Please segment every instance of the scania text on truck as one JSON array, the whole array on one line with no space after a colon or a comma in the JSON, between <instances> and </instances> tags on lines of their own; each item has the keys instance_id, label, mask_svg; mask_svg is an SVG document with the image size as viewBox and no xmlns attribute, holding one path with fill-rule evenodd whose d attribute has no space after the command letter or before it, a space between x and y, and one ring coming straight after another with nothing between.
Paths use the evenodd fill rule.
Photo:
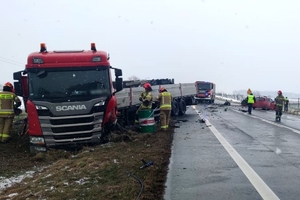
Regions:
<instances>
[{"instance_id":1,"label":"scania text on truck","mask_svg":"<svg viewBox=\"0 0 300 200\"><path fill-rule=\"evenodd\" d=\"M216 91L216 86L215 84L211 82L201 81L197 81L195 82L196 90L196 97L195 97L198 102L205 101L209 102L210 103L214 103Z\"/></svg>"}]
</instances>

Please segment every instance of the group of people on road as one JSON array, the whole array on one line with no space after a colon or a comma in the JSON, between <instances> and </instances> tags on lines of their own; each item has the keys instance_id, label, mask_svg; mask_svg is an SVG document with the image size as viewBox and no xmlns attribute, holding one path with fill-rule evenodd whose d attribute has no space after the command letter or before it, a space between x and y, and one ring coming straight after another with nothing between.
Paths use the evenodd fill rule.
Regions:
<instances>
[{"instance_id":1,"label":"group of people on road","mask_svg":"<svg viewBox=\"0 0 300 200\"><path fill-rule=\"evenodd\" d=\"M172 102L173 99L171 93L167 91L167 89L163 87L162 86L159 90L159 95L154 99L159 103L160 111L160 125L161 130L167 130L169 126L170 116L171 116ZM153 97L151 84L147 83L146 82L143 86L145 90L145 91L140 94L139 100L141 101L141 105L140 106L136 112L136 123L139 123L138 116L139 111L145 109L152 109Z\"/></svg>"},{"instance_id":2,"label":"group of people on road","mask_svg":"<svg viewBox=\"0 0 300 200\"><path fill-rule=\"evenodd\" d=\"M20 109L17 108L21 106L21 101L15 93L13 86L10 82L8 82L4 84L2 92L0 92L0 143L4 143L8 142L10 138L10 134L13 122L16 112L19 112Z\"/></svg>"},{"instance_id":3,"label":"group of people on road","mask_svg":"<svg viewBox=\"0 0 300 200\"><path fill-rule=\"evenodd\" d=\"M275 104L276 116L276 120L279 120L280 122L281 118L283 109L283 107L285 112L289 111L288 110L288 106L289 102L288 97L284 97L281 90L280 89L277 93L277 97L275 99ZM256 99L251 90L249 88L248 90L248 95L246 99L246 101L248 105L248 114L250 114L251 115L253 107L253 105L256 101Z\"/></svg>"}]
</instances>

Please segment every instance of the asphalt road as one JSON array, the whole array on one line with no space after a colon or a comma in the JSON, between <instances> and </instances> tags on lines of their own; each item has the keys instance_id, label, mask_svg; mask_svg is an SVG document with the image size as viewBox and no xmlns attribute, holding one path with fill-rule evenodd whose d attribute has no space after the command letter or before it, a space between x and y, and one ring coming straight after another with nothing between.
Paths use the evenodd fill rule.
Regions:
<instances>
[{"instance_id":1,"label":"asphalt road","mask_svg":"<svg viewBox=\"0 0 300 200\"><path fill-rule=\"evenodd\" d=\"M165 200L179 200L186 199L191 200L238 199L236 200L247 199L251 200L260 199L300 199L300 116L284 115L281 122L275 122L275 113L272 111L267 111L255 110L251 116L241 111L236 107L228 107L225 112L225 107L220 107L216 106L212 108L202 105L190 106L185 116L180 118L178 124L179 128L176 129L173 142L172 153L166 185L165 196ZM205 123L200 122L203 117L205 119Z\"/></svg>"}]
</instances>

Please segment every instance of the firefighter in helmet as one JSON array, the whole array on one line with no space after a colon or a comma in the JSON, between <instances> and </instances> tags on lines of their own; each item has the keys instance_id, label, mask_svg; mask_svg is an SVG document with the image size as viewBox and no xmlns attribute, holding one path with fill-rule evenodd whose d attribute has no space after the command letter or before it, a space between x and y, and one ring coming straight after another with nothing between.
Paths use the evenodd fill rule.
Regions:
<instances>
[{"instance_id":1,"label":"firefighter in helmet","mask_svg":"<svg viewBox=\"0 0 300 200\"><path fill-rule=\"evenodd\" d=\"M13 86L10 82L8 82L4 84L2 93L1 91L0 94L0 141L3 142L7 142L10 136L10 132L12 124L16 109L21 106L21 102L19 98L15 95L14 91Z\"/></svg>"},{"instance_id":2,"label":"firefighter in helmet","mask_svg":"<svg viewBox=\"0 0 300 200\"><path fill-rule=\"evenodd\" d=\"M171 93L167 91L164 87L161 87L159 90L159 94L156 98L156 99L160 104L160 116L161 126L161 130L167 130L169 125L170 115L171 117L172 101L172 97Z\"/></svg>"},{"instance_id":3,"label":"firefighter in helmet","mask_svg":"<svg viewBox=\"0 0 300 200\"><path fill-rule=\"evenodd\" d=\"M282 91L280 90L276 93L279 95L275 98L276 110L276 120L279 120L280 122L282 114L283 106L285 102L285 99L283 95L282 96Z\"/></svg>"},{"instance_id":4,"label":"firefighter in helmet","mask_svg":"<svg viewBox=\"0 0 300 200\"><path fill-rule=\"evenodd\" d=\"M138 114L139 110L144 109L152 109L153 96L152 93L152 88L150 83L145 83L143 86L145 90L145 91L140 94L139 99L142 102L140 106L136 112L136 118L135 123L139 123L138 118Z\"/></svg>"}]
</instances>

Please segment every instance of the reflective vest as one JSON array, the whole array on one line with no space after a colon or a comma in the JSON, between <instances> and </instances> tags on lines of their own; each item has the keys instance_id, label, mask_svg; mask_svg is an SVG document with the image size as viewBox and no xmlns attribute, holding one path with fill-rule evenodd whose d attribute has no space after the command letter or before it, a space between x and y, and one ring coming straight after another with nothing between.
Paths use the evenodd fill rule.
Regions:
<instances>
[{"instance_id":1,"label":"reflective vest","mask_svg":"<svg viewBox=\"0 0 300 200\"><path fill-rule=\"evenodd\" d=\"M141 102L142 100L142 104L141 108L144 109L152 109L152 106L153 96L151 92L150 92L145 91L141 93L139 99L140 97Z\"/></svg>"},{"instance_id":2,"label":"reflective vest","mask_svg":"<svg viewBox=\"0 0 300 200\"><path fill-rule=\"evenodd\" d=\"M171 96L170 92L163 92L161 93L160 93L158 97L157 98L157 99L160 103L160 109L163 110L171 110L172 106L172 94Z\"/></svg>"},{"instance_id":3,"label":"reflective vest","mask_svg":"<svg viewBox=\"0 0 300 200\"><path fill-rule=\"evenodd\" d=\"M246 103L253 104L254 104L254 96L252 95L248 95L248 102Z\"/></svg>"},{"instance_id":4,"label":"reflective vest","mask_svg":"<svg viewBox=\"0 0 300 200\"><path fill-rule=\"evenodd\" d=\"M10 116L14 115L14 102L16 97L14 93L3 91L5 92L0 92L0 117L6 116Z\"/></svg>"},{"instance_id":5,"label":"reflective vest","mask_svg":"<svg viewBox=\"0 0 300 200\"><path fill-rule=\"evenodd\" d=\"M289 100L286 96L285 101L285 105L287 106L289 102Z\"/></svg>"}]
</instances>

